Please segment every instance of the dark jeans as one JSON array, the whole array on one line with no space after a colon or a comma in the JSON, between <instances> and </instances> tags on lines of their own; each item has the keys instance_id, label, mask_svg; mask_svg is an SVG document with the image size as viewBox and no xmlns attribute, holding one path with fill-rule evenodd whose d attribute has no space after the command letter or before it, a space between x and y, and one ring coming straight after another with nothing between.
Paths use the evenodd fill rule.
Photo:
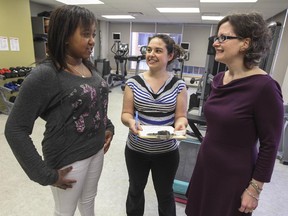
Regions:
<instances>
[{"instance_id":1,"label":"dark jeans","mask_svg":"<svg viewBox=\"0 0 288 216\"><path fill-rule=\"evenodd\" d=\"M173 182L175 177L179 162L179 151L178 149L171 152L159 154L146 154L137 152L130 149L126 145L125 154L126 164L128 172L129 178L129 189L126 202L126 212L128 216L144 216L144 208L145 202L144 191L148 178L150 170L152 174L152 178L157 197L158 203L158 210L159 216L176 216L176 212L174 195L173 190Z\"/></svg>"}]
</instances>

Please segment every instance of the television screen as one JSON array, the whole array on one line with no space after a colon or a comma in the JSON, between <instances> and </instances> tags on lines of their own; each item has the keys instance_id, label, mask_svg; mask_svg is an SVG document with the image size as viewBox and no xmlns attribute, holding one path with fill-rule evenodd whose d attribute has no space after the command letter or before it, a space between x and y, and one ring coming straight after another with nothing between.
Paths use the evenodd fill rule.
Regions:
<instances>
[{"instance_id":1,"label":"television screen","mask_svg":"<svg viewBox=\"0 0 288 216\"><path fill-rule=\"evenodd\" d=\"M113 33L113 40L121 40L121 33Z\"/></svg>"},{"instance_id":2,"label":"television screen","mask_svg":"<svg viewBox=\"0 0 288 216\"><path fill-rule=\"evenodd\" d=\"M186 42L181 42L180 46L185 50L188 51L190 48L190 43Z\"/></svg>"}]
</instances>

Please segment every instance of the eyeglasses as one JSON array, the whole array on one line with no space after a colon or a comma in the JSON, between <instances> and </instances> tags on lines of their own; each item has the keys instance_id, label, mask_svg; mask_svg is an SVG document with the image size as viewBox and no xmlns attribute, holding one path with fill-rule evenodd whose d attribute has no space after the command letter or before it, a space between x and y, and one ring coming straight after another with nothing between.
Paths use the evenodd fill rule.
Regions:
<instances>
[{"instance_id":1,"label":"eyeglasses","mask_svg":"<svg viewBox=\"0 0 288 216\"><path fill-rule=\"evenodd\" d=\"M214 38L214 42L219 41L217 42L221 43L227 40L228 39L243 39L241 37L235 36L231 36L221 35L219 36L215 36Z\"/></svg>"}]
</instances>

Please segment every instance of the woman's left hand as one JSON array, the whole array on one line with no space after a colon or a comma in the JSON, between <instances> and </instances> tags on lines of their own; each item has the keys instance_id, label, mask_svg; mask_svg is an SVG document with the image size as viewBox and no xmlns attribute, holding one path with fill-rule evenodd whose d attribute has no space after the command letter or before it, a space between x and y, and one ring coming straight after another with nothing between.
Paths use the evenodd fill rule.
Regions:
<instances>
[{"instance_id":1,"label":"woman's left hand","mask_svg":"<svg viewBox=\"0 0 288 216\"><path fill-rule=\"evenodd\" d=\"M110 146L111 142L113 138L113 134L114 135L111 131L107 130L105 132L105 137L104 150L104 154L107 152Z\"/></svg>"},{"instance_id":2,"label":"woman's left hand","mask_svg":"<svg viewBox=\"0 0 288 216\"><path fill-rule=\"evenodd\" d=\"M241 205L239 209L240 212L251 213L257 208L258 204L258 200L255 198L253 196L258 197L260 196L254 191L249 188L246 189L248 190L244 190L244 191L241 198ZM250 195L254 195L252 196Z\"/></svg>"}]
</instances>

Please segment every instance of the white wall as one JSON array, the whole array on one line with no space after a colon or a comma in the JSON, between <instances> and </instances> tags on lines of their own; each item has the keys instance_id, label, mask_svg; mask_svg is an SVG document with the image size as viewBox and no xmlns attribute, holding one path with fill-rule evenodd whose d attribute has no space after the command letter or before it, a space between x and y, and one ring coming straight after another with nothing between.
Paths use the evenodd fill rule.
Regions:
<instances>
[{"instance_id":1,"label":"white wall","mask_svg":"<svg viewBox=\"0 0 288 216\"><path fill-rule=\"evenodd\" d=\"M201 25L185 24L183 30L183 37L182 41L185 42L189 42L190 44L190 57L189 61L186 62L185 65L188 65L200 67L205 67L206 59L207 58L208 40L209 36L211 36L211 25Z\"/></svg>"},{"instance_id":2,"label":"white wall","mask_svg":"<svg viewBox=\"0 0 288 216\"><path fill-rule=\"evenodd\" d=\"M99 53L100 59L104 59L108 58L110 49L108 48L109 36L109 22L104 21L100 21L98 27L99 25L99 42L98 40L99 48ZM96 55L95 57L97 57ZM97 42L96 43L97 45Z\"/></svg>"}]
</instances>

